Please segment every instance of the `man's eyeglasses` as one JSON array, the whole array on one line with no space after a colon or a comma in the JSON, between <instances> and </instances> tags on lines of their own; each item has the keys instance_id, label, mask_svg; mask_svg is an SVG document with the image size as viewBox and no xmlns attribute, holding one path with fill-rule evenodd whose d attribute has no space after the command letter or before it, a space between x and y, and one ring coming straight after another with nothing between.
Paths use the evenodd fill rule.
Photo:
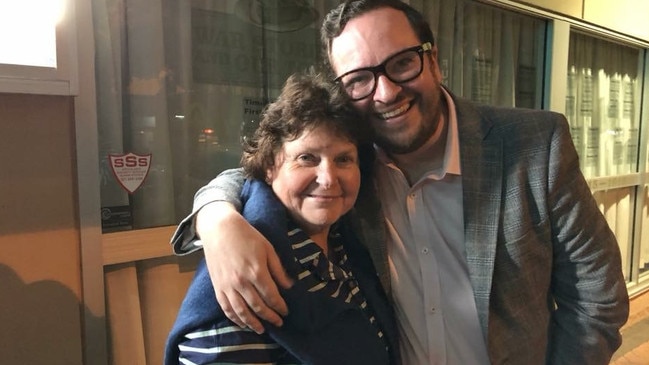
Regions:
<instances>
[{"instance_id":1,"label":"man's eyeglasses","mask_svg":"<svg viewBox=\"0 0 649 365\"><path fill-rule=\"evenodd\" d=\"M391 81L395 83L402 83L410 81L414 79L420 75L423 69L423 53L432 50L432 45L430 41L417 46L405 49L400 52L393 55L377 66L367 67L354 70L345 73L335 79L335 81L341 83L348 96L354 101L365 98L373 93L376 88L379 73L383 74Z\"/></svg>"}]
</instances>

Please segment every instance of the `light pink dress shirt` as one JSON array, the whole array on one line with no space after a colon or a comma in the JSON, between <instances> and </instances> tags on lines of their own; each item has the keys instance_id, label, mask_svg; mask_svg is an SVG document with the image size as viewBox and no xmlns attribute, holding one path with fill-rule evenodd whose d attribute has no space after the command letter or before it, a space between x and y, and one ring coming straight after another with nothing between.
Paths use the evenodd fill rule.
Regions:
<instances>
[{"instance_id":1,"label":"light pink dress shirt","mask_svg":"<svg viewBox=\"0 0 649 365\"><path fill-rule=\"evenodd\" d=\"M409 365L472 365L489 364L487 349L479 323L465 252L464 235L462 185L457 118L453 101L449 94L444 92L449 108L449 124L446 150L442 167L429 172L420 180L410 186L405 176L385 154L380 151L376 180L387 223L388 240L387 244L393 297L399 330L402 362Z\"/></svg>"}]
</instances>

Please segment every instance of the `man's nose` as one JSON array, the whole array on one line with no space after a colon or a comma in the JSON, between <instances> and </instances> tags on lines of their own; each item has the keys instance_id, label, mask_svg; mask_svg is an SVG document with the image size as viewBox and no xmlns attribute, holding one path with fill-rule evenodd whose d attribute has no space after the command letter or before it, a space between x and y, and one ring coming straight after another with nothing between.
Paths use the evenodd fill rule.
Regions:
<instances>
[{"instance_id":1,"label":"man's nose","mask_svg":"<svg viewBox=\"0 0 649 365\"><path fill-rule=\"evenodd\" d=\"M379 101L385 103L393 101L401 90L402 89L400 85L392 81L386 76L383 74L377 75L377 83L373 98L375 101Z\"/></svg>"}]
</instances>

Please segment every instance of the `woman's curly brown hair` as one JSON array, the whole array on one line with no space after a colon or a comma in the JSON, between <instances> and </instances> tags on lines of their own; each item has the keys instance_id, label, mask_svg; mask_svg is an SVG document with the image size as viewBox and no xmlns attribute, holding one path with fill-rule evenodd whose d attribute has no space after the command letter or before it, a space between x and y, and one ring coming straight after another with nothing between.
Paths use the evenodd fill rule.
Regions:
<instances>
[{"instance_id":1,"label":"woman's curly brown hair","mask_svg":"<svg viewBox=\"0 0 649 365\"><path fill-rule=\"evenodd\" d=\"M372 145L373 135L369 124L353 107L339 85L332 82L322 73L310 68L308 71L291 75L285 83L280 95L275 101L264 108L259 126L251 138L244 140L241 164L247 176L256 179L265 180L268 169L273 167L277 155L282 149L285 142L294 140L307 131L322 127L356 145L358 150L361 173L363 177L370 173L374 157L374 153Z\"/></svg>"}]
</instances>

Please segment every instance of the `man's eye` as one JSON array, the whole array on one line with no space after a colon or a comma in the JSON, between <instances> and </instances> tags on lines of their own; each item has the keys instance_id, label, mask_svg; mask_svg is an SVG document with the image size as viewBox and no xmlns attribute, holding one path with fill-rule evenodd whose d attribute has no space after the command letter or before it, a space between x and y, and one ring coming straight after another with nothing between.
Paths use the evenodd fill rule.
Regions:
<instances>
[{"instance_id":1,"label":"man's eye","mask_svg":"<svg viewBox=\"0 0 649 365\"><path fill-rule=\"evenodd\" d=\"M346 89L355 88L362 87L367 84L371 82L373 78L373 74L370 72L365 71L353 73L344 78L343 83Z\"/></svg>"},{"instance_id":2,"label":"man's eye","mask_svg":"<svg viewBox=\"0 0 649 365\"><path fill-rule=\"evenodd\" d=\"M407 54L392 60L389 65L391 72L400 72L411 69L416 61L416 57L413 55Z\"/></svg>"}]
</instances>

